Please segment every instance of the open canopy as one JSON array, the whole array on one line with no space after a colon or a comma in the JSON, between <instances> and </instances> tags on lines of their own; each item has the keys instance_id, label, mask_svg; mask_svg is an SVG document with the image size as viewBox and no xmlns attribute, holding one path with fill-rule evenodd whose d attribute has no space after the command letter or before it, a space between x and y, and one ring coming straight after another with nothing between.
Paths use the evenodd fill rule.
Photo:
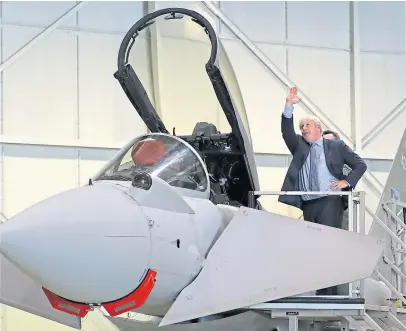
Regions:
<instances>
[{"instance_id":1,"label":"open canopy","mask_svg":"<svg viewBox=\"0 0 406 331\"><path fill-rule=\"evenodd\" d=\"M201 192L208 192L208 174L201 159L196 152L187 144L179 138L165 134L156 133L154 134L147 134L136 138L118 153L115 158L108 163L95 180L107 180L130 181L134 181L134 172L138 174L147 173L153 177L158 177L173 187L191 190Z\"/></svg>"},{"instance_id":2,"label":"open canopy","mask_svg":"<svg viewBox=\"0 0 406 331\"><path fill-rule=\"evenodd\" d=\"M179 126L186 121L190 127L184 134L191 134L194 124L204 121L214 123L220 131L232 132L237 142L239 150L245 155L245 161L251 177L252 189L259 190L258 178L256 169L248 120L240 89L229 59L212 26L206 18L194 11L182 8L166 8L147 15L134 24L125 36L120 47L118 57L118 69L115 75L130 101L138 112L150 132L155 133L172 133L172 129ZM158 58L156 62L165 66L165 89L171 89L171 95L166 91L158 91L161 84L153 80L159 80L160 68L150 64L150 70L157 75L152 78L145 63L154 61L151 47L157 45ZM161 106L164 114L170 113L164 121L159 114ZM165 95L164 104L160 105L160 92ZM181 86L176 92L174 86ZM184 81L186 75L187 82ZM177 83L182 80L182 84ZM216 111L218 115L213 115Z\"/></svg>"}]
</instances>

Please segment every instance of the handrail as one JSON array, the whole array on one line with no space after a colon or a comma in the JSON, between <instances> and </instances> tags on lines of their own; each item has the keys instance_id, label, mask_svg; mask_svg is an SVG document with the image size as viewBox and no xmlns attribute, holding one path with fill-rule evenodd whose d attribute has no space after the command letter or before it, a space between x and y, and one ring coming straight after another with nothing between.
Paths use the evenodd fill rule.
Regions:
<instances>
[{"instance_id":1,"label":"handrail","mask_svg":"<svg viewBox=\"0 0 406 331\"><path fill-rule=\"evenodd\" d=\"M406 250L406 244L403 240L399 238L397 234L390 229L388 225L384 222L368 208L366 208L366 212L368 212L378 224L382 227L386 234L404 249ZM388 208L387 205L392 204L395 206L398 206L402 208L406 208L406 204L402 202L395 200L389 200L382 203L381 207L386 213L389 216L397 223L394 224L400 224L403 230L406 228L404 224L393 211ZM403 294L387 279L381 274L377 268L375 268L374 272L377 276L385 285L389 287L393 294L401 301L406 305L406 300ZM389 266L394 273L402 279L406 285L406 276L404 272L396 266L396 261L392 262L392 260L388 258L384 254L383 258L383 262ZM402 289L402 284L400 286Z\"/></svg>"},{"instance_id":2,"label":"handrail","mask_svg":"<svg viewBox=\"0 0 406 331\"><path fill-rule=\"evenodd\" d=\"M307 195L338 195L347 196L353 203L349 203L348 207L349 215L349 228L352 224L353 231L364 233L365 231L365 216L358 214L360 226L357 230L357 218L353 219L354 203L358 203L360 205L359 212L362 213L367 213L373 217L374 221L376 221L390 237L406 251L406 243L401 240L386 224L365 205L365 192L361 191L332 191L313 191L309 192L297 191L249 191L250 202L255 201L254 197L261 195L301 195L305 193ZM384 277L377 268L374 268L374 273L392 292L396 297L406 305L406 299L403 295L389 280ZM406 227L393 211L386 207L386 205L393 204L402 208L406 208L406 204L399 201L390 200L385 202L381 206L396 222L401 224L404 230ZM385 256L383 256L383 262L387 264L395 274L399 276L406 283L406 274L401 271L392 261ZM359 295L364 297L364 280L360 280L360 288ZM350 282L350 295L352 294Z\"/></svg>"},{"instance_id":3,"label":"handrail","mask_svg":"<svg viewBox=\"0 0 406 331\"><path fill-rule=\"evenodd\" d=\"M248 191L248 207L255 208L255 196L272 195L319 195L342 196L348 196L349 231L358 232L360 231L365 232L365 217L360 217L359 220L360 225L358 228L357 220L356 216L354 220L354 211L356 211L356 207L354 210L354 204L361 204L360 209L361 212L365 210L365 192L349 191L292 191ZM360 286L359 295L362 296L364 295L364 281L362 278L360 281ZM349 296L351 297L353 293L352 287L352 283L348 283L349 289Z\"/></svg>"},{"instance_id":4,"label":"handrail","mask_svg":"<svg viewBox=\"0 0 406 331\"><path fill-rule=\"evenodd\" d=\"M253 191L252 193L257 196L260 195L301 195L305 194L308 195L344 195L348 196L353 195L353 192L349 191Z\"/></svg>"},{"instance_id":5,"label":"handrail","mask_svg":"<svg viewBox=\"0 0 406 331\"><path fill-rule=\"evenodd\" d=\"M406 224L403 223L395 213L386 206L384 205L386 204L382 204L382 208L399 224L405 231L406 229Z\"/></svg>"},{"instance_id":6,"label":"handrail","mask_svg":"<svg viewBox=\"0 0 406 331\"><path fill-rule=\"evenodd\" d=\"M377 215L373 214L372 215L373 219L384 229L391 238L395 240L398 244L402 246L402 248L406 249L406 244L401 241L401 240Z\"/></svg>"},{"instance_id":7,"label":"handrail","mask_svg":"<svg viewBox=\"0 0 406 331\"><path fill-rule=\"evenodd\" d=\"M302 194L311 195L316 195L339 196L348 196L348 204L349 224L350 230L353 231L357 228L357 224L353 214L354 208L353 204L361 202L364 205L361 207L366 208L364 199L360 199L359 195L364 192L350 191L249 191L248 194L248 206L255 209L255 196L274 195L290 195L288 196L297 195L304 195ZM360 224L360 229L365 229L365 224ZM365 222L365 218L363 216L362 220ZM351 199L352 203L349 203Z\"/></svg>"},{"instance_id":8,"label":"handrail","mask_svg":"<svg viewBox=\"0 0 406 331\"><path fill-rule=\"evenodd\" d=\"M0 72L2 72L12 65L16 61L26 52L37 44L43 39L59 27L63 21L67 19L70 16L78 12L82 7L88 3L87 1L79 1L60 16L53 22L40 32L31 39L16 51L1 63L0 64Z\"/></svg>"}]
</instances>

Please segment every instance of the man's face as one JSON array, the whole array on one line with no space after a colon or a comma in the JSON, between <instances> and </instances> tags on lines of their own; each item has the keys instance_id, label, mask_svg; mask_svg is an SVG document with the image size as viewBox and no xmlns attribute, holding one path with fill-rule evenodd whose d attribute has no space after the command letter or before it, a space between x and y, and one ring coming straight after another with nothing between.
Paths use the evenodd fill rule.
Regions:
<instances>
[{"instance_id":1,"label":"man's face","mask_svg":"<svg viewBox=\"0 0 406 331\"><path fill-rule=\"evenodd\" d=\"M300 128L302 135L308 142L314 142L318 140L321 136L321 129L317 126L315 122L311 120L303 120Z\"/></svg>"},{"instance_id":2,"label":"man's face","mask_svg":"<svg viewBox=\"0 0 406 331\"><path fill-rule=\"evenodd\" d=\"M324 139L332 140L336 140L335 136L333 134L329 133L324 135L323 136Z\"/></svg>"}]
</instances>

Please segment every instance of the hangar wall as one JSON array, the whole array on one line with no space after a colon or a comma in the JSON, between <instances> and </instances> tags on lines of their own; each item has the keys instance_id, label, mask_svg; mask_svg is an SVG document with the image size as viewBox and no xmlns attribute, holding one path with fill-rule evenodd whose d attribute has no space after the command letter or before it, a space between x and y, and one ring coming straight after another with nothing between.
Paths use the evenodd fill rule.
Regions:
<instances>
[{"instance_id":1,"label":"hangar wall","mask_svg":"<svg viewBox=\"0 0 406 331\"><path fill-rule=\"evenodd\" d=\"M60 191L82 185L128 140L147 131L112 75L116 69L116 56L122 38L131 25L149 10L172 6L191 8L203 13L214 25L234 67L247 108L262 190L279 190L290 159L280 135L279 121L287 89L233 34L200 3L184 2L97 2L81 3L79 9L76 2L0 2L0 41L1 45L0 108L0 209L8 218L32 204ZM404 111L406 79L405 34L405 4L401 2L255 2L217 2L220 9L312 102L327 118L355 143L355 149L368 161L369 169L379 182L384 184L406 120ZM164 53L172 44L189 37L184 32L160 30L150 38L140 39L136 62L147 88L165 119L176 125L179 132L192 130L196 114L204 120L211 119L222 129L224 125L208 94L207 81L201 82L186 49L184 57L170 57ZM3 306L1 331L27 328L31 330L68 329ZM366 180L358 188L367 190L367 203L374 210L378 202L379 188L374 189ZM276 204L274 198L264 198L265 206L294 216L297 212ZM296 118L310 111L305 106L298 106ZM97 322L88 322L84 330L98 329ZM377 125L389 115L393 120L387 126ZM378 135L369 134L374 128Z\"/></svg>"}]
</instances>

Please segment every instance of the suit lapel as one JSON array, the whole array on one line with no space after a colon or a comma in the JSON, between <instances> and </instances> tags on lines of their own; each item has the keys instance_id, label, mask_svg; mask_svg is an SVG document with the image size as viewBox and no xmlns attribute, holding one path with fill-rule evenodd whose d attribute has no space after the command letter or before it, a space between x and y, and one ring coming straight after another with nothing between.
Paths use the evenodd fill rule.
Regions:
<instances>
[{"instance_id":1,"label":"suit lapel","mask_svg":"<svg viewBox=\"0 0 406 331\"><path fill-rule=\"evenodd\" d=\"M303 153L300 161L301 163L299 169L303 166L304 162L305 163L310 151L310 146L308 142L304 139L303 140L304 145L305 143L306 148Z\"/></svg>"},{"instance_id":2,"label":"suit lapel","mask_svg":"<svg viewBox=\"0 0 406 331\"><path fill-rule=\"evenodd\" d=\"M323 146L324 152L326 159L326 163L327 161L329 151L329 147L327 141L326 143L326 139L323 138Z\"/></svg>"},{"instance_id":3,"label":"suit lapel","mask_svg":"<svg viewBox=\"0 0 406 331\"><path fill-rule=\"evenodd\" d=\"M334 159L332 156L333 151L332 150L332 146L333 142L326 139L323 139L323 143L325 155L325 159L328 170L335 176L340 178L338 179L342 179L342 170L341 173L337 173L332 166L333 159Z\"/></svg>"},{"instance_id":4,"label":"suit lapel","mask_svg":"<svg viewBox=\"0 0 406 331\"><path fill-rule=\"evenodd\" d=\"M331 151L329 141L325 139L323 139L323 146L325 157L325 161L328 168L331 173L331 159L330 155Z\"/></svg>"}]
</instances>

